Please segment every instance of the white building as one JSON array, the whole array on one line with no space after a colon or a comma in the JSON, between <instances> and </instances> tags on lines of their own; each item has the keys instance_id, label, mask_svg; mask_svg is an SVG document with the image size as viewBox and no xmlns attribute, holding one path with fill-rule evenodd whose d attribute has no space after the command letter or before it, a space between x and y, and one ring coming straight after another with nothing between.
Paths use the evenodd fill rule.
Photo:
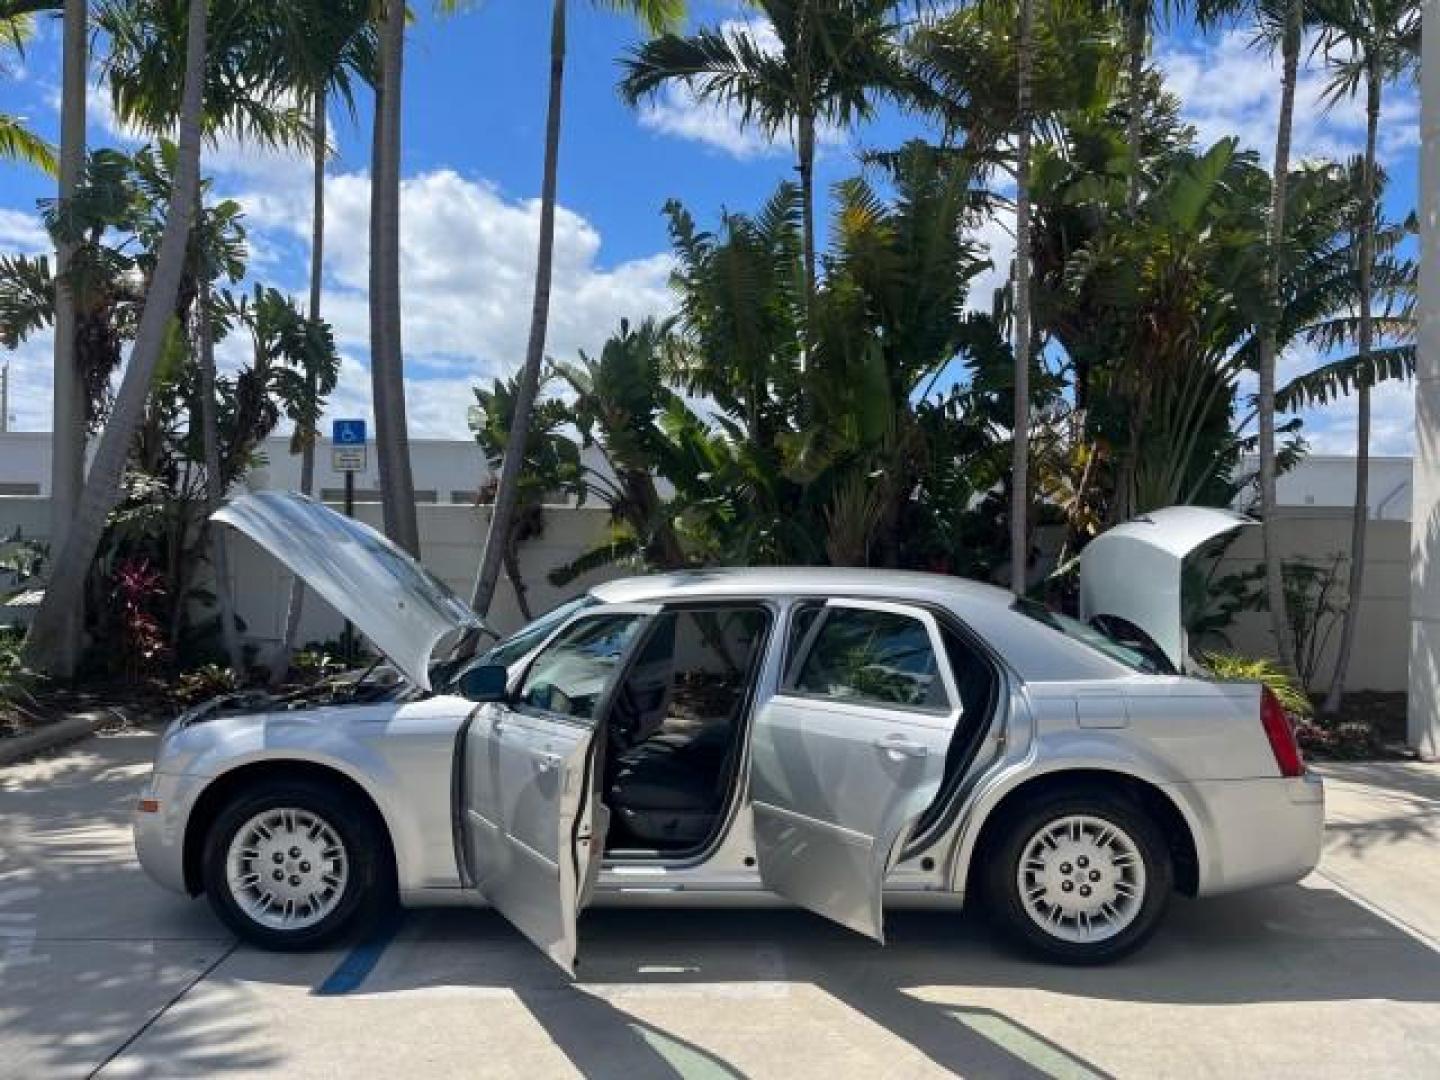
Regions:
<instances>
[{"instance_id":1,"label":"white building","mask_svg":"<svg viewBox=\"0 0 1440 1080\"><path fill-rule=\"evenodd\" d=\"M411 453L417 502L474 504L477 488L489 472L476 442L464 440L420 440L411 440ZM1353 502L1355 461L1351 456L1309 455L1293 470L1278 478L1279 505L1290 507L1349 508ZM50 435L43 432L0 433L0 495L49 495ZM1371 518L1389 520L1409 520L1412 502L1410 457L1372 457L1370 485ZM299 487L300 458L290 453L287 437L268 439L262 453L264 462L245 477L250 490L272 489L295 490ZM316 489L322 499L342 499L344 476L330 469L330 441L324 438L317 451ZM367 471L356 475L356 501L378 502L376 458L372 444ZM607 472L597 451L592 448L586 455L586 463L601 473Z\"/></svg>"},{"instance_id":2,"label":"white building","mask_svg":"<svg viewBox=\"0 0 1440 1080\"><path fill-rule=\"evenodd\" d=\"M475 441L457 440L411 439L411 457L417 503L474 504L479 486L490 472ZM46 496L50 494L50 434L46 432L0 432L0 496ZM291 453L288 437L272 437L263 444L261 463L246 474L245 483L250 490L298 490L300 483L300 456ZM331 444L329 438L319 441L316 458L316 494L324 500L337 501L343 498L344 475L331 470ZM378 502L378 472L373 442L368 452L368 469L355 475L356 502ZM586 464L600 470L604 464L594 447L584 455Z\"/></svg>"}]
</instances>

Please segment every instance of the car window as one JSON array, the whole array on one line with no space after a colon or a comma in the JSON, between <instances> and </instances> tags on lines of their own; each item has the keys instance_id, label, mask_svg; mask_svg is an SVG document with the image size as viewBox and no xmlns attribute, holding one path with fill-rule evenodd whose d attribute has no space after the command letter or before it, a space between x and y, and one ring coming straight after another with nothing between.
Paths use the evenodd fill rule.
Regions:
<instances>
[{"instance_id":1,"label":"car window","mask_svg":"<svg viewBox=\"0 0 1440 1080\"><path fill-rule=\"evenodd\" d=\"M1166 674L1170 665L1161 652L1159 661L1153 656L1129 644L1123 644L1100 628L1088 625L1074 618L1054 611L1037 602L1028 599L1016 601L1012 609L1047 627L1095 650L1135 671L1150 674Z\"/></svg>"},{"instance_id":2,"label":"car window","mask_svg":"<svg viewBox=\"0 0 1440 1080\"><path fill-rule=\"evenodd\" d=\"M604 697L629 644L645 620L645 616L637 614L615 614L582 619L568 627L538 654L527 672L518 695L518 706L583 721L593 721L599 704Z\"/></svg>"},{"instance_id":3,"label":"car window","mask_svg":"<svg viewBox=\"0 0 1440 1080\"><path fill-rule=\"evenodd\" d=\"M492 665L509 666L535 649L559 627L580 611L597 604L598 600L587 594L559 605L493 646L476 659L476 663Z\"/></svg>"},{"instance_id":4,"label":"car window","mask_svg":"<svg viewBox=\"0 0 1440 1080\"><path fill-rule=\"evenodd\" d=\"M899 613L856 608L828 608L823 621L793 681L792 690L801 694L848 701L944 711L948 704L927 625L915 618Z\"/></svg>"}]
</instances>

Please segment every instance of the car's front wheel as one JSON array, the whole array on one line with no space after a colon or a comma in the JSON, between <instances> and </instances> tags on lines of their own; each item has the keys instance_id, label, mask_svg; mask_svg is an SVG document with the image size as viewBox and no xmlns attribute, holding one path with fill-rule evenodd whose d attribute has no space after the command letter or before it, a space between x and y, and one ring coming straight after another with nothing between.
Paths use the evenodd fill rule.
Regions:
<instances>
[{"instance_id":1,"label":"car's front wheel","mask_svg":"<svg viewBox=\"0 0 1440 1080\"><path fill-rule=\"evenodd\" d=\"M370 923L394 893L386 870L388 849L372 810L340 790L306 780L278 780L261 783L237 796L220 811L207 834L203 859L204 886L213 908L230 929L247 942L272 950L294 951L322 947L359 924Z\"/></svg>"},{"instance_id":2,"label":"car's front wheel","mask_svg":"<svg viewBox=\"0 0 1440 1080\"><path fill-rule=\"evenodd\" d=\"M1164 835L1144 809L1119 794L1098 790L1053 793L1028 803L1004 821L995 844L988 848L983 879L988 910L1021 943L1051 959L1073 964L1096 964L1118 959L1140 946L1157 927L1173 889L1173 867Z\"/></svg>"}]
</instances>

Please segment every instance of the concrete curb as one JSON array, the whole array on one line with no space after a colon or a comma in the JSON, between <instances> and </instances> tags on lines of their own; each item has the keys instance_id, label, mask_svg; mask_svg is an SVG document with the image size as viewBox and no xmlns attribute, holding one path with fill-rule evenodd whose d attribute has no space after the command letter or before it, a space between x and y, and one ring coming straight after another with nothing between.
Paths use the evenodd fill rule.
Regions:
<instances>
[{"instance_id":1,"label":"concrete curb","mask_svg":"<svg viewBox=\"0 0 1440 1080\"><path fill-rule=\"evenodd\" d=\"M38 754L88 738L100 727L115 720L114 716L101 711L96 711L72 715L58 721L52 722L24 735L0 740L0 768Z\"/></svg>"}]
</instances>

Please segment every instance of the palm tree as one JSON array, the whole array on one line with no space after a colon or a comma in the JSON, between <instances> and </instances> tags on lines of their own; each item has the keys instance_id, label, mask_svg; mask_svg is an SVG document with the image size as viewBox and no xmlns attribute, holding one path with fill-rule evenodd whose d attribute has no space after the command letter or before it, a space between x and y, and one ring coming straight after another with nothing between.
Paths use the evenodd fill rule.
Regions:
<instances>
[{"instance_id":1,"label":"palm tree","mask_svg":"<svg viewBox=\"0 0 1440 1080\"><path fill-rule=\"evenodd\" d=\"M1340 707L1361 606L1369 509L1369 465L1372 381L1369 370L1374 342L1373 312L1376 228L1378 215L1377 142L1384 81L1418 68L1418 58L1409 47L1419 28L1420 10L1416 0L1313 0L1322 35L1321 43L1334 72L1327 88L1330 104L1363 90L1365 97L1366 131L1358 222L1359 252L1357 275L1358 330L1357 427L1356 480L1347 604L1342 624L1338 656L1323 711L1334 714Z\"/></svg>"},{"instance_id":2,"label":"palm tree","mask_svg":"<svg viewBox=\"0 0 1440 1080\"><path fill-rule=\"evenodd\" d=\"M144 410L150 386L171 322L184 265L198 193L206 66L207 0L189 0L182 94L178 116L178 162L159 253L128 364L106 427L102 434L81 495L76 517L53 565L45 594L25 642L26 665L64 678L73 675L74 659L64 650L66 625L71 620L110 511L115 504L134 433Z\"/></svg>"},{"instance_id":3,"label":"palm tree","mask_svg":"<svg viewBox=\"0 0 1440 1080\"><path fill-rule=\"evenodd\" d=\"M1016 247L1014 262L1015 324L1015 368L1011 523L1011 588L1018 598L1026 593L1029 556L1028 519L1029 495L1030 330L1030 181L1032 132L1031 99L1033 28L1033 0L1020 0L1019 29L1017 44Z\"/></svg>"},{"instance_id":4,"label":"palm tree","mask_svg":"<svg viewBox=\"0 0 1440 1080\"><path fill-rule=\"evenodd\" d=\"M765 15L779 43L779 51L769 50L752 29L702 29L687 38L668 33L642 45L624 63L626 74L619 85L622 97L632 106L655 95L667 84L682 83L701 100L737 106L743 124L756 126L769 137L786 130L793 134L802 198L805 296L813 300L815 285L814 168L818 123L846 125L870 115L875 92L898 86L894 60L892 13L898 0L753 0L753 5Z\"/></svg>"},{"instance_id":5,"label":"palm tree","mask_svg":"<svg viewBox=\"0 0 1440 1080\"><path fill-rule=\"evenodd\" d=\"M372 154L369 299L372 391L384 527L387 537L415 556L420 552L406 414L402 341L400 279L400 166L405 7L399 0L385 0L378 16L379 61L375 95Z\"/></svg>"},{"instance_id":6,"label":"palm tree","mask_svg":"<svg viewBox=\"0 0 1440 1080\"><path fill-rule=\"evenodd\" d=\"M375 37L369 0L310 0L281 6L276 21L277 32L265 61L271 77L294 88L310 118L313 159L312 190L312 214L308 318L317 323L321 318L325 224L325 174L328 151L327 111L330 100L337 97L354 113L353 76L374 84L376 59ZM271 681L279 681L287 671L303 609L305 585L297 575L292 581L281 645L271 664ZM316 425L297 423L292 442L301 448L301 492L309 496L314 488ZM312 381L307 390L314 398L318 391Z\"/></svg>"},{"instance_id":7,"label":"palm tree","mask_svg":"<svg viewBox=\"0 0 1440 1080\"><path fill-rule=\"evenodd\" d=\"M567 41L566 25L569 0L552 0L549 85L540 226L532 316L526 356L515 403L514 422L503 462L485 545L472 593L472 607L483 617L488 613L510 539L519 493L522 468L544 355L550 299L564 76ZM659 33L679 23L685 13L685 0L603 0L606 6L632 12L650 32Z\"/></svg>"}]
</instances>

